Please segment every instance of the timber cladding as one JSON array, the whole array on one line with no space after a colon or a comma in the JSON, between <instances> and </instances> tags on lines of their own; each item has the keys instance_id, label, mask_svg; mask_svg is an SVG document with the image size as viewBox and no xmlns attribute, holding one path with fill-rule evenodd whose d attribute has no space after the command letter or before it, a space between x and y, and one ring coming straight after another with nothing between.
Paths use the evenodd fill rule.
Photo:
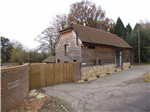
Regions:
<instances>
[{"instance_id":1,"label":"timber cladding","mask_svg":"<svg viewBox=\"0 0 150 112\"><path fill-rule=\"evenodd\" d=\"M4 112L13 108L23 102L29 91L29 64L24 64L24 65L13 67L2 69L1 70L1 111Z\"/></svg>"},{"instance_id":2,"label":"timber cladding","mask_svg":"<svg viewBox=\"0 0 150 112\"><path fill-rule=\"evenodd\" d=\"M82 48L82 63L86 63L86 65L92 65L107 64L111 64L115 63L115 49L113 48L109 48L106 46L97 46L93 45L95 48L93 49L89 49L88 46L91 46L91 44L84 44L84 46ZM98 62L101 61L101 63ZM95 60L96 62L93 61Z\"/></svg>"},{"instance_id":3,"label":"timber cladding","mask_svg":"<svg viewBox=\"0 0 150 112\"><path fill-rule=\"evenodd\" d=\"M56 54L56 61L57 63L59 59L60 61L58 62L62 63L67 62L73 62L75 59L77 62L81 62L82 59L81 54L81 44L82 43L78 42L79 45L77 45L76 40L76 38L73 32L71 30L70 32L62 34L62 35L59 39L59 44L57 44L55 48ZM66 56L65 53L65 46L68 45L68 49L69 48Z\"/></svg>"},{"instance_id":4,"label":"timber cladding","mask_svg":"<svg viewBox=\"0 0 150 112\"><path fill-rule=\"evenodd\" d=\"M123 51L122 52L122 62L121 60L122 64L124 62L130 62L130 49L123 48L113 47L114 46L99 45L87 43L83 43L83 46L81 47L82 53L82 63L86 63L86 65L100 65L111 64L115 64L115 54L117 50ZM93 49L92 49L88 47L93 47Z\"/></svg>"},{"instance_id":5,"label":"timber cladding","mask_svg":"<svg viewBox=\"0 0 150 112\"><path fill-rule=\"evenodd\" d=\"M33 89L44 87L50 86L54 85L59 84L70 82L73 82L75 78L75 82L76 80L80 80L80 72L78 72L80 67L80 63L78 62L75 63L66 63L50 64L34 64L32 65L31 63L30 67L29 84L29 88L30 90Z\"/></svg>"}]
</instances>

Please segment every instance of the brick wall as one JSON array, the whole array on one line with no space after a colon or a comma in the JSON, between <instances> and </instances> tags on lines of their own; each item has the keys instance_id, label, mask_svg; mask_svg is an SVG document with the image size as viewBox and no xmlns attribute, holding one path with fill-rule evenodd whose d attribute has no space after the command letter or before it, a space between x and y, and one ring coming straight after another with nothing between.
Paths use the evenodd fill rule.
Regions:
<instances>
[{"instance_id":1,"label":"brick wall","mask_svg":"<svg viewBox=\"0 0 150 112\"><path fill-rule=\"evenodd\" d=\"M74 75L73 78L74 76L74 81L77 81L81 79L81 73L80 62L75 62L73 63L74 69Z\"/></svg>"},{"instance_id":2,"label":"brick wall","mask_svg":"<svg viewBox=\"0 0 150 112\"><path fill-rule=\"evenodd\" d=\"M29 91L29 64L24 64L24 65L13 67L1 69L1 111L4 112L11 109L16 106L20 104L24 100L27 95Z\"/></svg>"}]
</instances>

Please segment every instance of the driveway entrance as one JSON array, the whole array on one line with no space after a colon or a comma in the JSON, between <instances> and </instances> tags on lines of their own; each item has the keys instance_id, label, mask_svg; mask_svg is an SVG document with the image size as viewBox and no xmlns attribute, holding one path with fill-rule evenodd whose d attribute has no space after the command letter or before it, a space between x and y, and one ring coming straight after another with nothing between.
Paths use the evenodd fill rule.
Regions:
<instances>
[{"instance_id":1,"label":"driveway entrance","mask_svg":"<svg viewBox=\"0 0 150 112\"><path fill-rule=\"evenodd\" d=\"M139 77L149 72L150 72L150 66L138 66L131 69L125 70L123 70L114 74L104 77L88 83L73 83L75 82L63 84L43 88L47 94L51 96L51 95L56 96L62 99L69 101L74 109L78 112L149 112L150 110L150 83L135 83L138 82L142 82L142 79L139 79Z\"/></svg>"}]
</instances>

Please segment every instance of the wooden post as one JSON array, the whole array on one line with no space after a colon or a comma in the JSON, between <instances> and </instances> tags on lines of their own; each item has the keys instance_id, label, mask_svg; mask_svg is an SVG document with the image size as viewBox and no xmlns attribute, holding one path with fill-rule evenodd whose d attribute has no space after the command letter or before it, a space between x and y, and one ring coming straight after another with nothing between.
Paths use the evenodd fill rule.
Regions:
<instances>
[{"instance_id":1,"label":"wooden post","mask_svg":"<svg viewBox=\"0 0 150 112\"><path fill-rule=\"evenodd\" d=\"M139 58L139 66L140 64L140 32L138 27L138 46Z\"/></svg>"}]
</instances>

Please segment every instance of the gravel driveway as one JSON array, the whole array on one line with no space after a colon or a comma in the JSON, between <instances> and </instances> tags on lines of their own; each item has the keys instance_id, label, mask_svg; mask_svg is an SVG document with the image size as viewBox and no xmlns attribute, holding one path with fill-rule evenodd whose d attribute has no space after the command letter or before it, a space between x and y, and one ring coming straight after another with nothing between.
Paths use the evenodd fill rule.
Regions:
<instances>
[{"instance_id":1,"label":"gravel driveway","mask_svg":"<svg viewBox=\"0 0 150 112\"><path fill-rule=\"evenodd\" d=\"M52 95L68 101L69 101L74 109L78 112L149 112L150 110L150 83L136 83L138 82L142 82L142 80L137 80L139 77L149 72L150 72L150 66L138 66L136 67L118 72L102 78L100 78L94 81L92 81L88 83L75 83L75 82L57 85L43 88L47 94L51 96Z\"/></svg>"}]
</instances>

